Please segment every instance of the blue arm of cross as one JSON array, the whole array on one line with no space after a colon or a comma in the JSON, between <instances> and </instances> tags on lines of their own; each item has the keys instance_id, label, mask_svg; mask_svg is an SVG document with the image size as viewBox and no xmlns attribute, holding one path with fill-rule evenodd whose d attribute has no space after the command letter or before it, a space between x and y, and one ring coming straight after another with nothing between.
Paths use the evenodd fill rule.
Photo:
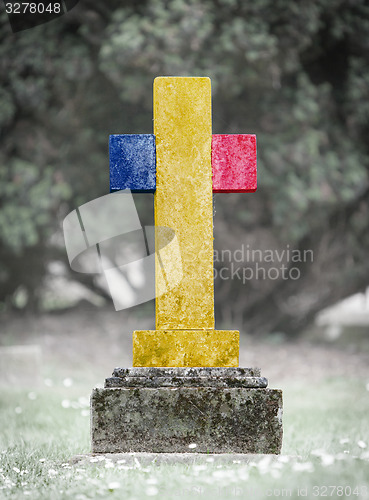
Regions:
<instances>
[{"instance_id":1,"label":"blue arm of cross","mask_svg":"<svg viewBox=\"0 0 369 500\"><path fill-rule=\"evenodd\" d=\"M118 134L116 135L110 135L109 142L110 174L110 191L112 192L125 189L129 189L133 192L140 193L154 193L156 188L156 155L155 136L152 134L128 134L122 135Z\"/></svg>"}]
</instances>

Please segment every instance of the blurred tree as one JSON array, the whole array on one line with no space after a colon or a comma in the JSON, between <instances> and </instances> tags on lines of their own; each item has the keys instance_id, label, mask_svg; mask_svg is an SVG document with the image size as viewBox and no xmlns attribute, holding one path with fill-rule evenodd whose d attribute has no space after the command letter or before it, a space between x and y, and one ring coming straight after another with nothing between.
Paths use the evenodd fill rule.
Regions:
<instances>
[{"instance_id":1,"label":"blurred tree","mask_svg":"<svg viewBox=\"0 0 369 500\"><path fill-rule=\"evenodd\" d=\"M4 15L1 22L0 121L1 130L0 301L10 297L21 284L27 288L34 306L49 260L64 258L51 238L64 214L76 205L107 193L107 137L109 133L151 133L152 81L156 75L206 75L212 77L214 133L257 133L258 139L259 190L255 195L216 195L215 248L278 250L313 250L314 262L282 261L287 267L299 269L300 279L252 279L242 280L242 267L255 271L256 262L233 262L241 268L241 279L216 280L216 307L218 320L226 326L238 326L250 331L279 331L294 333L305 326L319 309L365 287L369 283L368 242L369 147L367 139L369 130L369 8L364 0L314 0L298 3L287 0L247 2L240 0L195 0L107 1L102 5L86 0L61 19L16 35L10 34ZM232 264L225 259L216 262L217 271ZM281 262L258 262L264 267L281 267Z\"/></svg>"}]
</instances>

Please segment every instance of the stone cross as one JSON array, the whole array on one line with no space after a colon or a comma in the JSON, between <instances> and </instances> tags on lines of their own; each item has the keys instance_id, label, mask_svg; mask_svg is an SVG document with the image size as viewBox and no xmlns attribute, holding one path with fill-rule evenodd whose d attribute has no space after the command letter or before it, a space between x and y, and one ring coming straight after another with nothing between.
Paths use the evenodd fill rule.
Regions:
<instances>
[{"instance_id":1,"label":"stone cross","mask_svg":"<svg viewBox=\"0 0 369 500\"><path fill-rule=\"evenodd\" d=\"M201 367L238 367L239 341L239 331L215 331L213 272L213 193L252 192L256 191L256 135L212 135L211 98L211 84L209 78L197 77L157 77L154 82L154 134L120 135L111 135L109 143L110 157L110 191L129 189L133 192L154 192L155 226L173 228L178 239L181 255L183 278L176 288L161 295L157 292L156 305L156 331L135 331L133 339L133 367ZM159 264L156 260L156 292L162 289L163 273L158 272ZM156 234L156 249L163 247L165 235L161 235L159 228Z\"/></svg>"}]
</instances>

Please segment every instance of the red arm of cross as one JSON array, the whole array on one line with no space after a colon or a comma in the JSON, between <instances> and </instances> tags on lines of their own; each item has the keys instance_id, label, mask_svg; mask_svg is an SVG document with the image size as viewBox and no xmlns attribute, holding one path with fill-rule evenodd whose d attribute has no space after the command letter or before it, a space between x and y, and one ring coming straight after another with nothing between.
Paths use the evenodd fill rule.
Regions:
<instances>
[{"instance_id":1,"label":"red arm of cross","mask_svg":"<svg viewBox=\"0 0 369 500\"><path fill-rule=\"evenodd\" d=\"M255 192L257 188L257 167L256 144L256 136L249 134L237 134L231 135L212 135L212 156L213 190L214 193L222 193L238 192L242 193L251 192Z\"/></svg>"}]
</instances>

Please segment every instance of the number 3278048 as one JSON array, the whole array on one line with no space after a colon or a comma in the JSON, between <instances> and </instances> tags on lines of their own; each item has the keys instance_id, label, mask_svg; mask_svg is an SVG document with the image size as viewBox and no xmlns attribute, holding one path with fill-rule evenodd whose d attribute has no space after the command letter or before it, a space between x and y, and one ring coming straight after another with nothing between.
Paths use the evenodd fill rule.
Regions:
<instances>
[{"instance_id":1,"label":"number 3278048","mask_svg":"<svg viewBox=\"0 0 369 500\"><path fill-rule=\"evenodd\" d=\"M45 4L41 2L39 3L30 3L23 2L19 3L5 3L6 9L6 14L27 14L25 13L33 14L41 14L46 13L53 14L57 14L62 13L61 4L56 2L54 3Z\"/></svg>"}]
</instances>

